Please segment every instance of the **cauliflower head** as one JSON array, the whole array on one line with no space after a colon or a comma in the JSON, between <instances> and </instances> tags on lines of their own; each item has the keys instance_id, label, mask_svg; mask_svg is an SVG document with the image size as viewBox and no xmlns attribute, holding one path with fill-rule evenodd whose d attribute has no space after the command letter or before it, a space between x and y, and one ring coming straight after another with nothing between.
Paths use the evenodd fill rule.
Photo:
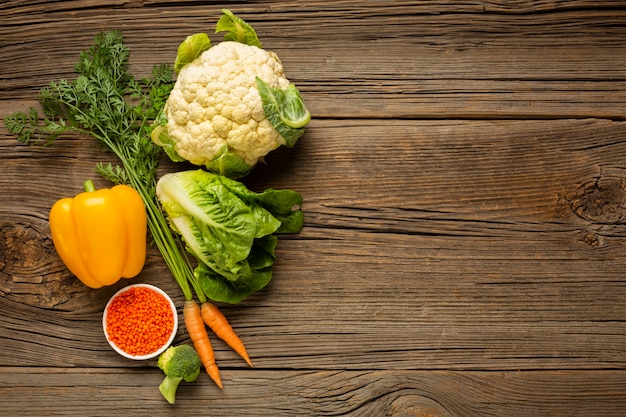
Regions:
<instances>
[{"instance_id":1,"label":"cauliflower head","mask_svg":"<svg viewBox=\"0 0 626 417\"><path fill-rule=\"evenodd\" d=\"M206 165L223 152L229 151L241 157L247 165L253 166L264 156L286 142L266 117L256 82L257 75L272 88L285 89L291 84L284 75L282 64L275 53L256 47L232 41L220 43L204 52L196 59L182 68L165 106L168 134L175 143L175 149L179 156L197 165Z\"/></svg>"},{"instance_id":2,"label":"cauliflower head","mask_svg":"<svg viewBox=\"0 0 626 417\"><path fill-rule=\"evenodd\" d=\"M244 176L268 153L282 145L292 147L304 132L304 128L311 117L297 88L285 78L281 61L275 53L264 49L253 28L225 8L216 26L216 32L225 31L224 41L213 47L207 34L199 33L188 36L179 46L174 68L178 76L162 111L158 116L151 134L153 141L164 149L173 161L188 161L196 165L203 165L210 171L233 178Z\"/></svg>"},{"instance_id":3,"label":"cauliflower head","mask_svg":"<svg viewBox=\"0 0 626 417\"><path fill-rule=\"evenodd\" d=\"M162 147L174 162L188 161L196 165L204 165L209 171L234 178L244 176L271 151L282 145L292 147L304 132L304 128L311 118L298 89L285 76L282 63L275 53L264 49L253 28L225 8L216 26L216 32L225 32L224 41L213 47L207 33L198 33L189 36L180 44L174 65L178 77L162 110L157 117L151 134L153 142Z\"/></svg>"}]
</instances>

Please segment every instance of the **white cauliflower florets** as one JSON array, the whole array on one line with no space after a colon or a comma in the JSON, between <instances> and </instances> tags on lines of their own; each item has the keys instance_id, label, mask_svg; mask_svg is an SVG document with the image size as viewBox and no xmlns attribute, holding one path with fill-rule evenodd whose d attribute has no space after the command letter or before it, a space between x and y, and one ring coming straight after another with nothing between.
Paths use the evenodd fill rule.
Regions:
<instances>
[{"instance_id":1,"label":"white cauliflower florets","mask_svg":"<svg viewBox=\"0 0 626 417\"><path fill-rule=\"evenodd\" d=\"M273 88L286 89L290 82L285 78L282 64L275 53L256 47L232 41L224 41L203 52L199 57L182 68L165 106L168 135L176 143L175 150L180 156L197 165L204 165L226 148L239 156L250 166L254 166L266 154L284 144L284 140L265 115L256 82L256 75Z\"/></svg>"}]
</instances>

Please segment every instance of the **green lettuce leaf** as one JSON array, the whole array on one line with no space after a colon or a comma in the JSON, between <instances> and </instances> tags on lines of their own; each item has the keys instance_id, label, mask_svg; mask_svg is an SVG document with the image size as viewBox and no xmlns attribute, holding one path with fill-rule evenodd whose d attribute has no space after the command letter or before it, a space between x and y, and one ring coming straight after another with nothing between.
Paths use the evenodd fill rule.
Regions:
<instances>
[{"instance_id":1,"label":"green lettuce leaf","mask_svg":"<svg viewBox=\"0 0 626 417\"><path fill-rule=\"evenodd\" d=\"M220 182L218 176L199 175L204 171L184 171L165 175L158 181L157 194L173 226L183 237L188 249L199 261L212 266L218 271L234 280L240 274L247 274L247 267L241 262L247 258L256 233L256 220L247 204L228 191Z\"/></svg>"},{"instance_id":2,"label":"green lettuce leaf","mask_svg":"<svg viewBox=\"0 0 626 417\"><path fill-rule=\"evenodd\" d=\"M255 239L248 262L251 268L251 276L247 279L240 279L233 281L221 276L205 265L201 264L195 269L194 273L202 290L207 297L215 301L234 304L243 300L253 293L262 289L271 281L273 265L275 258L274 252L278 239L274 236L267 236L260 239Z\"/></svg>"},{"instance_id":3,"label":"green lettuce leaf","mask_svg":"<svg viewBox=\"0 0 626 417\"><path fill-rule=\"evenodd\" d=\"M295 191L270 189L260 193L251 192L241 182L199 169L166 174L159 179L156 190L158 198L167 214L171 227L181 235L187 250L199 261L195 274L207 297L214 300L231 302L238 300L265 286L271 278L273 264L275 259L274 250L277 243L276 233L299 232L303 225L303 215L301 210L302 196Z\"/></svg>"},{"instance_id":4,"label":"green lettuce leaf","mask_svg":"<svg viewBox=\"0 0 626 417\"><path fill-rule=\"evenodd\" d=\"M304 222L304 216L301 208L303 201L301 194L292 190L282 190L268 189L260 193L256 193L249 190L242 184L233 180L224 179L223 183L232 192L252 206L258 205L264 209L280 222L280 226L273 233L297 233L302 229Z\"/></svg>"}]
</instances>

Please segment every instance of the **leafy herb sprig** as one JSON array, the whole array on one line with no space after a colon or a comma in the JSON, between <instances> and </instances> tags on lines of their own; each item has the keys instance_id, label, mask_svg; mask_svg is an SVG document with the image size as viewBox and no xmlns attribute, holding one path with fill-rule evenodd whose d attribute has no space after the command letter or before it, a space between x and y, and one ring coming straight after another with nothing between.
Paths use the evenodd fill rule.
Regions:
<instances>
[{"instance_id":1,"label":"leafy herb sprig","mask_svg":"<svg viewBox=\"0 0 626 417\"><path fill-rule=\"evenodd\" d=\"M7 129L23 143L51 145L62 133L74 131L92 136L119 158L121 164L99 163L96 167L97 173L117 184L122 183L135 188L142 196L147 212L151 236L187 299L193 298L192 285L201 303L207 298L198 286L189 261L185 256L180 240L174 236L156 198L156 173L160 149L150 139L151 123L163 107L173 86L173 69L167 65L154 66L150 77L138 81L128 70L129 48L125 45L120 30L95 35L93 47L81 52L79 62L74 66L78 77L73 81L62 80L51 83L40 91L39 98L43 115L33 107L27 112L17 111L4 119Z\"/></svg>"}]
</instances>

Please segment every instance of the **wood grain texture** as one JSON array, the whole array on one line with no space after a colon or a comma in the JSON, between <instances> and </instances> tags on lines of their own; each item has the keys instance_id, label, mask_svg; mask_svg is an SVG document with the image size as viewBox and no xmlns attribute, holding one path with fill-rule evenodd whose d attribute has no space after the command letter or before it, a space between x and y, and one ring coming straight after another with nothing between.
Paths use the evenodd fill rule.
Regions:
<instances>
[{"instance_id":1,"label":"wood grain texture","mask_svg":"<svg viewBox=\"0 0 626 417\"><path fill-rule=\"evenodd\" d=\"M246 4L236 9L256 27L266 47L279 53L287 69L287 74L301 89L317 118L528 118L575 118L596 117L623 120L626 109L626 48L623 43L623 23L626 19L626 10L622 7L575 6L552 11L527 9L522 13L509 15L496 10L478 12L475 8L440 10L435 4L371 5L348 2L323 2L310 4L276 3L267 8ZM2 53L0 69L0 79L6 79L6 87L0 93L0 99L31 98L33 87L41 87L60 77L70 77L78 51L89 46L94 35L101 30L122 29L133 52L133 68L145 75L152 65L174 60L177 45L187 34L202 31L213 32L214 20L221 6L208 7L196 5L131 8L86 7L67 13L67 3L58 1L59 9L42 6L8 8L7 25L0 28ZM159 27L157 47L150 32L156 23ZM20 77L11 77L12 68L20 68Z\"/></svg>"},{"instance_id":2,"label":"wood grain texture","mask_svg":"<svg viewBox=\"0 0 626 417\"><path fill-rule=\"evenodd\" d=\"M46 221L49 208L58 198L75 194L86 178L108 187L92 170L98 161L115 161L88 137L65 135L49 148L19 145L0 122L0 415L86 415L126 414L195 415L202 409L220 416L346 415L357 416L619 416L626 414L626 256L626 46L626 7L619 1L453 1L315 1L233 2L89 0L85 2L20 0L0 4L0 117L36 104L37 91L51 81L70 76L79 51L89 46L96 32L121 28L131 49L131 71L145 76L154 64L172 61L179 41L191 32L212 31L221 7L229 8L253 24L265 46L280 53L289 78L301 89L314 118L295 148L275 150L244 182L252 189L289 188L303 193L306 222L301 234L280 237L273 280L268 287L237 306L222 306L256 365L251 369L219 339L213 342L226 387L219 392L206 377L183 387L174 408L163 402L157 390L162 375L153 362L128 362L109 349L101 329L101 312L108 298L129 280L93 292L72 277L54 251ZM159 285L182 307L183 297L155 248L149 248L146 267L135 281ZM190 167L161 159L160 173ZM181 327L174 343L189 342Z\"/></svg>"},{"instance_id":3,"label":"wood grain texture","mask_svg":"<svg viewBox=\"0 0 626 417\"><path fill-rule=\"evenodd\" d=\"M620 416L625 404L626 387L619 373L590 371L564 372L542 371L503 372L407 371L285 371L267 370L222 371L225 387L221 391L211 384L206 374L193 384L182 384L179 388L176 405L165 407L157 391L151 388L160 382L161 374L153 370L140 369L129 372L83 369L0 368L0 406L7 415L28 416L37 410L41 415L78 414L84 413L86 403L90 405L90 415L107 415L117 409L127 414L146 416L162 413L181 415L196 415L205 408L224 417L253 416L286 416L301 415L324 416L348 415L355 416L483 416L487 417L552 415L587 416L591 415ZM11 385L4 384L7 373L11 373ZM133 402L128 401L128 391L133 392ZM48 406L38 406L47 399ZM39 381L33 388L32 379Z\"/></svg>"}]
</instances>

